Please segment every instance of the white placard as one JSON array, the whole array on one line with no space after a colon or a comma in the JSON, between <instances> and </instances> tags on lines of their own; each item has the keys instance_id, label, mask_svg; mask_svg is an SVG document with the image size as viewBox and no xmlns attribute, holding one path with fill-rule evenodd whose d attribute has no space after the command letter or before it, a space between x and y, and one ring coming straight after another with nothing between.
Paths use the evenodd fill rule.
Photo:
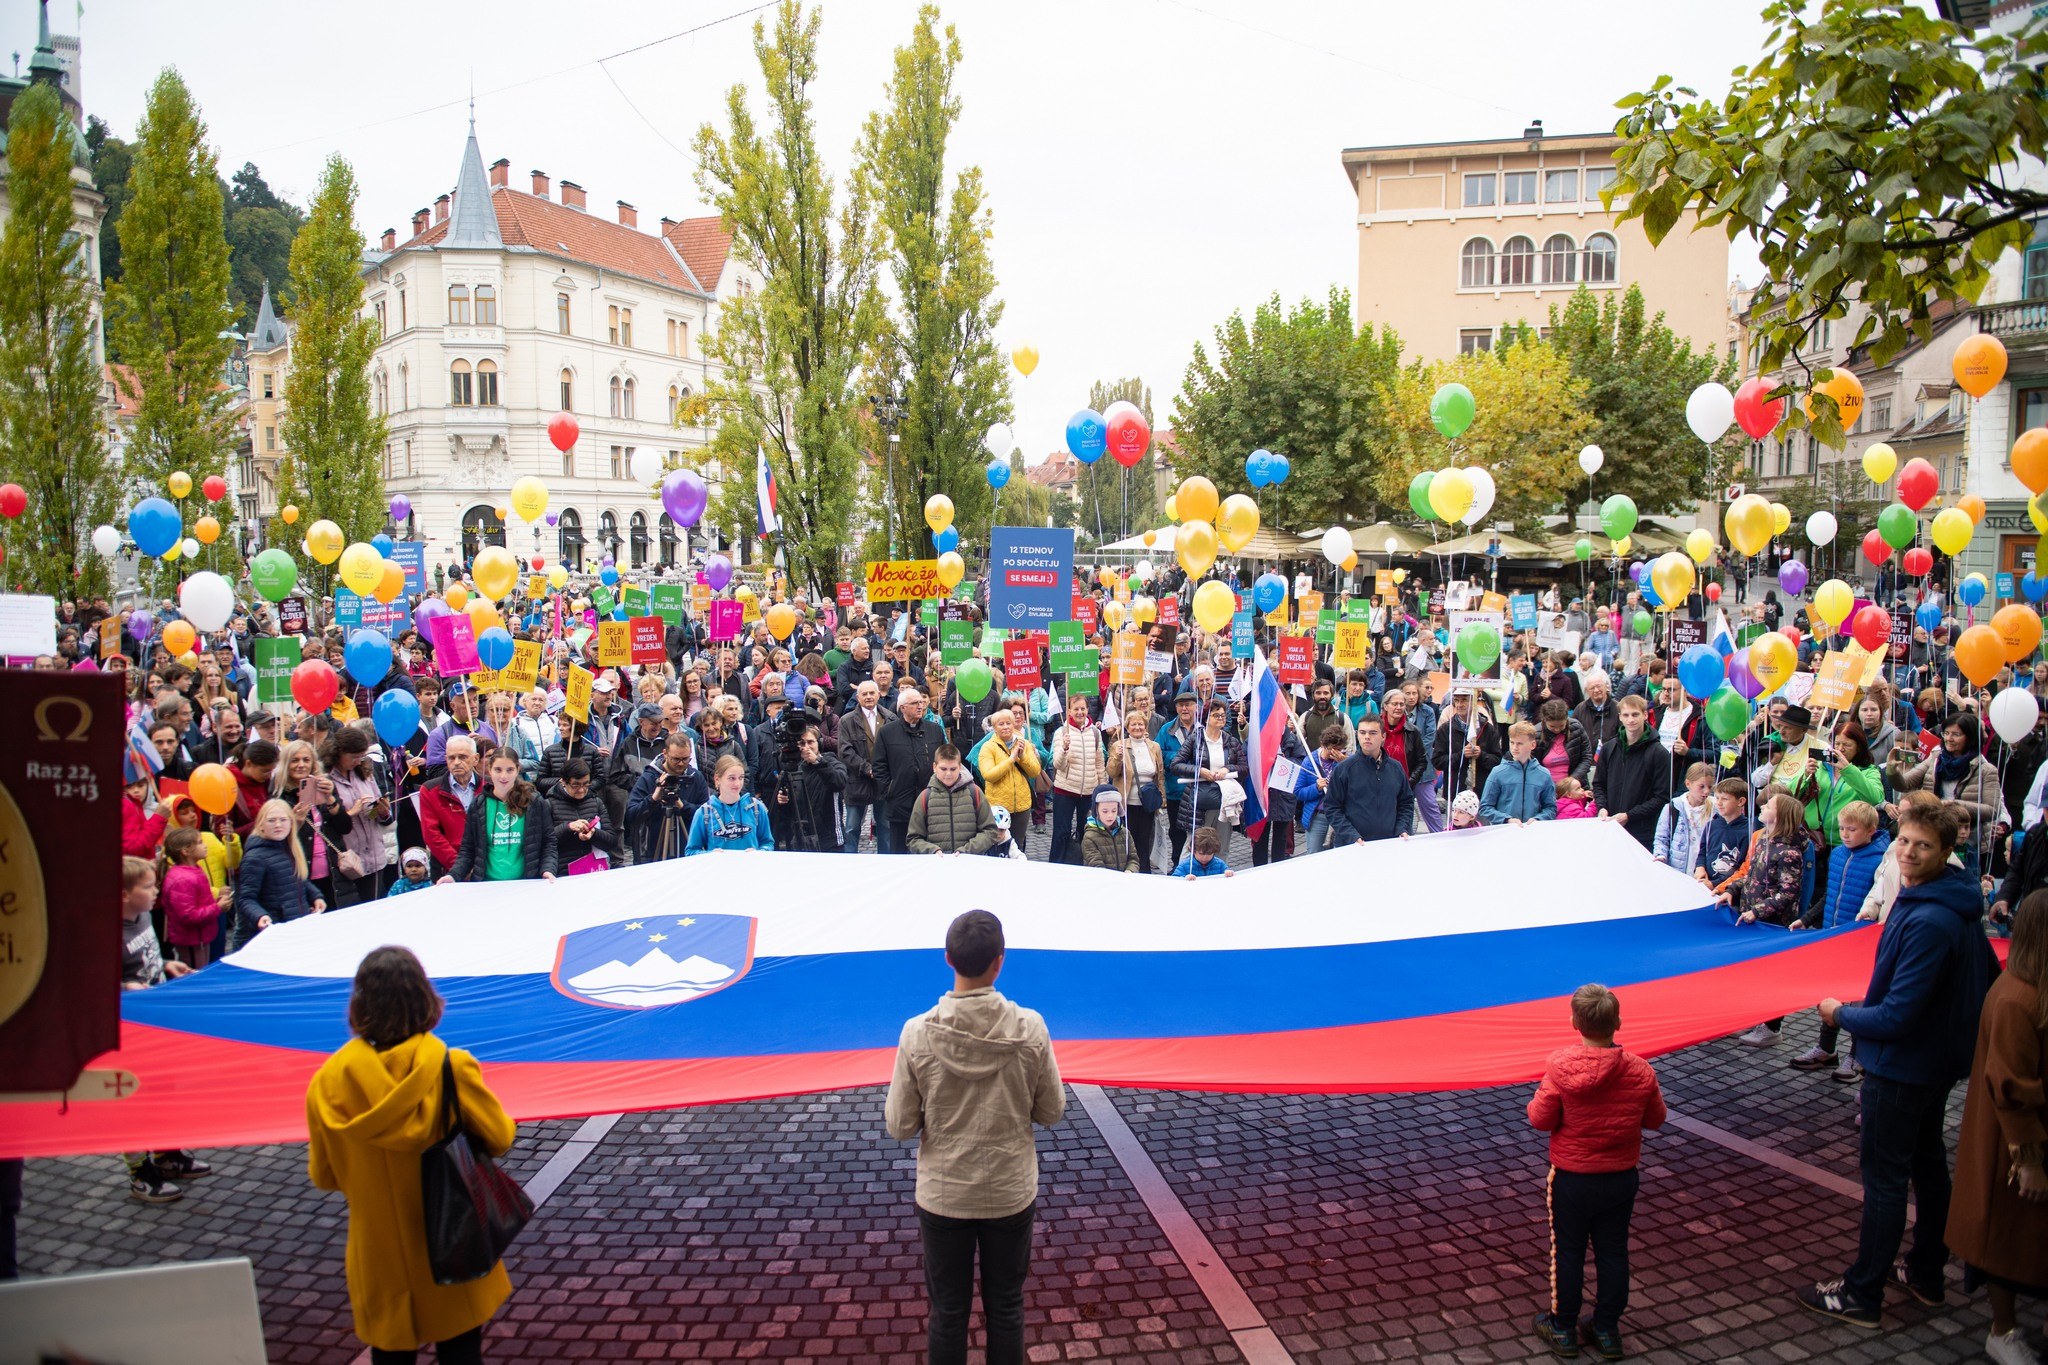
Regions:
<instances>
[{"instance_id":1,"label":"white placard","mask_svg":"<svg viewBox=\"0 0 2048 1365\"><path fill-rule=\"evenodd\" d=\"M0 656L23 657L56 654L56 598L43 595L0 594Z\"/></svg>"},{"instance_id":2,"label":"white placard","mask_svg":"<svg viewBox=\"0 0 2048 1365\"><path fill-rule=\"evenodd\" d=\"M131 1365L263 1365L267 1358L251 1261L239 1259L163 1265L34 1279L0 1285L0 1365L33 1365L44 1353Z\"/></svg>"},{"instance_id":3,"label":"white placard","mask_svg":"<svg viewBox=\"0 0 2048 1365\"><path fill-rule=\"evenodd\" d=\"M1275 756L1268 784L1268 790L1292 794L1299 776L1299 766L1293 761L1284 756Z\"/></svg>"}]
</instances>

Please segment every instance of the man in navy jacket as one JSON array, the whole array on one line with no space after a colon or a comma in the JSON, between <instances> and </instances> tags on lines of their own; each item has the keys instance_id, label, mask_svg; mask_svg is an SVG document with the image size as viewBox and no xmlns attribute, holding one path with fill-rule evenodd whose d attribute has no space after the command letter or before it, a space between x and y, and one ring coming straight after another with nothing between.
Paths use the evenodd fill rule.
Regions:
<instances>
[{"instance_id":1,"label":"man in navy jacket","mask_svg":"<svg viewBox=\"0 0 2048 1365\"><path fill-rule=\"evenodd\" d=\"M1406 838L1413 821L1415 799L1402 765L1384 755L1384 730L1380 717L1366 717L1356 724L1358 751L1339 765L1331 778L1323 801L1333 815L1341 813L1361 843L1395 837Z\"/></svg>"},{"instance_id":2,"label":"man in navy jacket","mask_svg":"<svg viewBox=\"0 0 2048 1365\"><path fill-rule=\"evenodd\" d=\"M1810 1310L1867 1328L1877 1328L1887 1283L1895 1282L1926 1306L1941 1304L1948 1251L1943 1242L1951 1185L1943 1123L1953 1084L1969 1075L1983 1001L1997 967L1982 928L1982 897L1974 875L1946 863L1957 841L1960 824L1950 807L1904 811L1894 846L1903 885L1881 933L1869 986L1860 1005L1845 1005L1831 998L1820 1003L1821 1021L1851 1031L1865 1074L1862 1091L1861 1163L1864 1195L1858 1255L1844 1277L1800 1288L1795 1296ZM1916 1207L1914 1245L1904 1260L1902 1280L1893 1281L1893 1262L1903 1237L1909 1183Z\"/></svg>"}]
</instances>

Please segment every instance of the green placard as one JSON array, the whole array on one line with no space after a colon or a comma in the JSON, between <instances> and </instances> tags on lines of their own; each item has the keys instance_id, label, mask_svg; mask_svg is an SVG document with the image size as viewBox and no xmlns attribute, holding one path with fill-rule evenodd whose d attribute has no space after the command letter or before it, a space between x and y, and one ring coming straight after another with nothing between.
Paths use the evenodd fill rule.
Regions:
<instances>
[{"instance_id":1,"label":"green placard","mask_svg":"<svg viewBox=\"0 0 2048 1365\"><path fill-rule=\"evenodd\" d=\"M617 605L615 598L610 589L601 583L592 587L590 598L592 606L600 618L608 617Z\"/></svg>"},{"instance_id":2,"label":"green placard","mask_svg":"<svg viewBox=\"0 0 2048 1365\"><path fill-rule=\"evenodd\" d=\"M1315 640L1318 645L1334 645L1336 626L1334 621L1319 623L1315 633Z\"/></svg>"},{"instance_id":3,"label":"green placard","mask_svg":"<svg viewBox=\"0 0 2048 1365\"><path fill-rule=\"evenodd\" d=\"M939 618L938 606L936 602L924 602L919 609L919 620L921 626L928 629L938 624Z\"/></svg>"},{"instance_id":4,"label":"green placard","mask_svg":"<svg viewBox=\"0 0 2048 1365\"><path fill-rule=\"evenodd\" d=\"M1081 648L1085 641L1085 635L1079 622L1052 622L1049 632L1049 650L1054 652Z\"/></svg>"},{"instance_id":5,"label":"green placard","mask_svg":"<svg viewBox=\"0 0 2048 1365\"><path fill-rule=\"evenodd\" d=\"M971 579L963 579L954 589L952 596L955 600L972 601L976 593L976 581Z\"/></svg>"},{"instance_id":6,"label":"green placard","mask_svg":"<svg viewBox=\"0 0 2048 1365\"><path fill-rule=\"evenodd\" d=\"M948 621L940 623L938 628L942 662L949 666L956 666L971 657L973 652L973 623L962 621Z\"/></svg>"},{"instance_id":7,"label":"green placard","mask_svg":"<svg viewBox=\"0 0 2048 1365\"><path fill-rule=\"evenodd\" d=\"M626 609L629 617L640 618L650 614L650 595L647 589L634 586L626 588L622 596L622 603Z\"/></svg>"},{"instance_id":8,"label":"green placard","mask_svg":"<svg viewBox=\"0 0 2048 1365\"><path fill-rule=\"evenodd\" d=\"M1099 677L1095 672L1077 673L1068 676L1067 681L1068 695L1093 696L1100 694Z\"/></svg>"},{"instance_id":9,"label":"green placard","mask_svg":"<svg viewBox=\"0 0 2048 1365\"><path fill-rule=\"evenodd\" d=\"M651 590L650 603L652 613L660 616L671 625L679 625L687 603L687 590L683 584L658 584Z\"/></svg>"},{"instance_id":10,"label":"green placard","mask_svg":"<svg viewBox=\"0 0 2048 1365\"><path fill-rule=\"evenodd\" d=\"M1057 673L1078 674L1085 673L1091 675L1099 673L1101 666L1101 654L1097 648L1085 646L1077 649L1065 649L1055 648L1050 651L1049 664L1050 670Z\"/></svg>"},{"instance_id":11,"label":"green placard","mask_svg":"<svg viewBox=\"0 0 2048 1365\"><path fill-rule=\"evenodd\" d=\"M254 660L257 672L256 699L259 703L288 702L292 700L290 685L291 674L301 661L301 642L297 637L261 638L253 640Z\"/></svg>"},{"instance_id":12,"label":"green placard","mask_svg":"<svg viewBox=\"0 0 2048 1365\"><path fill-rule=\"evenodd\" d=\"M1000 660L1003 656L1003 646L1009 634L1003 628L985 628L978 647L978 654L987 659Z\"/></svg>"},{"instance_id":13,"label":"green placard","mask_svg":"<svg viewBox=\"0 0 2048 1365\"><path fill-rule=\"evenodd\" d=\"M1370 622L1372 607L1371 599L1363 598L1346 599L1343 605L1343 619L1350 622Z\"/></svg>"}]
</instances>

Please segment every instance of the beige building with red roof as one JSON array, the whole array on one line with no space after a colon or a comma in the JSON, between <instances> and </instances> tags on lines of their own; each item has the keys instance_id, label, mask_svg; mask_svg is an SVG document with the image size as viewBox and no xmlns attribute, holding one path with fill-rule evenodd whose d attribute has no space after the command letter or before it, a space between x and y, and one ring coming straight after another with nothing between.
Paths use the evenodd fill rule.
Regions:
<instances>
[{"instance_id":1,"label":"beige building with red roof","mask_svg":"<svg viewBox=\"0 0 2048 1365\"><path fill-rule=\"evenodd\" d=\"M672 466L702 450L713 429L682 422L677 412L715 376L702 347L723 299L756 286L716 217L669 221L643 229L634 206L619 200L612 218L590 214L583 186L533 170L528 189L513 188L506 159L485 168L472 126L455 189L415 213L407 240L388 229L364 261L365 306L384 336L372 360L372 399L388 417L385 487L412 502L411 534L428 542L428 563L447 564L490 542L578 567L611 550L621 568L682 561L681 537L649 487L629 477L634 452L652 447ZM555 526L500 522L513 481L531 474L546 482ZM547 437L547 421L562 410L575 415L581 434L571 451L558 452ZM750 480L752 470L722 471L704 471L714 484L728 472Z\"/></svg>"}]
</instances>

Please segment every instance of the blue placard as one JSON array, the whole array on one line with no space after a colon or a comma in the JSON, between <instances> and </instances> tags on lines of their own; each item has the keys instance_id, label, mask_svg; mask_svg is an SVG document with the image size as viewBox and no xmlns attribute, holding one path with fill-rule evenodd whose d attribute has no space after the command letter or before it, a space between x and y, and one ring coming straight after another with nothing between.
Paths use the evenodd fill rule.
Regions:
<instances>
[{"instance_id":1,"label":"blue placard","mask_svg":"<svg viewBox=\"0 0 2048 1365\"><path fill-rule=\"evenodd\" d=\"M334 590L334 623L347 629L368 628L390 632L395 628L401 628L410 618L410 611L404 602L382 603L360 596L344 586L337 584Z\"/></svg>"},{"instance_id":2,"label":"blue placard","mask_svg":"<svg viewBox=\"0 0 2048 1365\"><path fill-rule=\"evenodd\" d=\"M364 599L350 589L337 584L334 589L334 623L349 629L359 627L362 623Z\"/></svg>"},{"instance_id":3,"label":"blue placard","mask_svg":"<svg viewBox=\"0 0 2048 1365\"><path fill-rule=\"evenodd\" d=\"M1231 638L1231 657L1239 659L1251 659L1254 652L1254 630L1253 613L1249 608L1238 612L1233 616Z\"/></svg>"},{"instance_id":4,"label":"blue placard","mask_svg":"<svg viewBox=\"0 0 2048 1365\"><path fill-rule=\"evenodd\" d=\"M426 590L425 557L425 543L421 541L402 541L395 544L389 557L391 561L399 564L405 572L405 592L409 595L423 595Z\"/></svg>"},{"instance_id":5,"label":"blue placard","mask_svg":"<svg viewBox=\"0 0 2048 1365\"><path fill-rule=\"evenodd\" d=\"M1537 599L1533 594L1519 594L1508 597L1511 615L1511 628L1517 630L1533 630L1537 628Z\"/></svg>"},{"instance_id":6,"label":"blue placard","mask_svg":"<svg viewBox=\"0 0 2048 1365\"><path fill-rule=\"evenodd\" d=\"M1007 630L1042 628L1070 618L1072 606L1071 586L1075 537L1073 529L1001 527L992 528L989 579L989 623Z\"/></svg>"},{"instance_id":7,"label":"blue placard","mask_svg":"<svg viewBox=\"0 0 2048 1365\"><path fill-rule=\"evenodd\" d=\"M2010 572L2001 572L1996 575L1996 594L2001 599L2014 597L2016 590L2015 575Z\"/></svg>"}]
</instances>

